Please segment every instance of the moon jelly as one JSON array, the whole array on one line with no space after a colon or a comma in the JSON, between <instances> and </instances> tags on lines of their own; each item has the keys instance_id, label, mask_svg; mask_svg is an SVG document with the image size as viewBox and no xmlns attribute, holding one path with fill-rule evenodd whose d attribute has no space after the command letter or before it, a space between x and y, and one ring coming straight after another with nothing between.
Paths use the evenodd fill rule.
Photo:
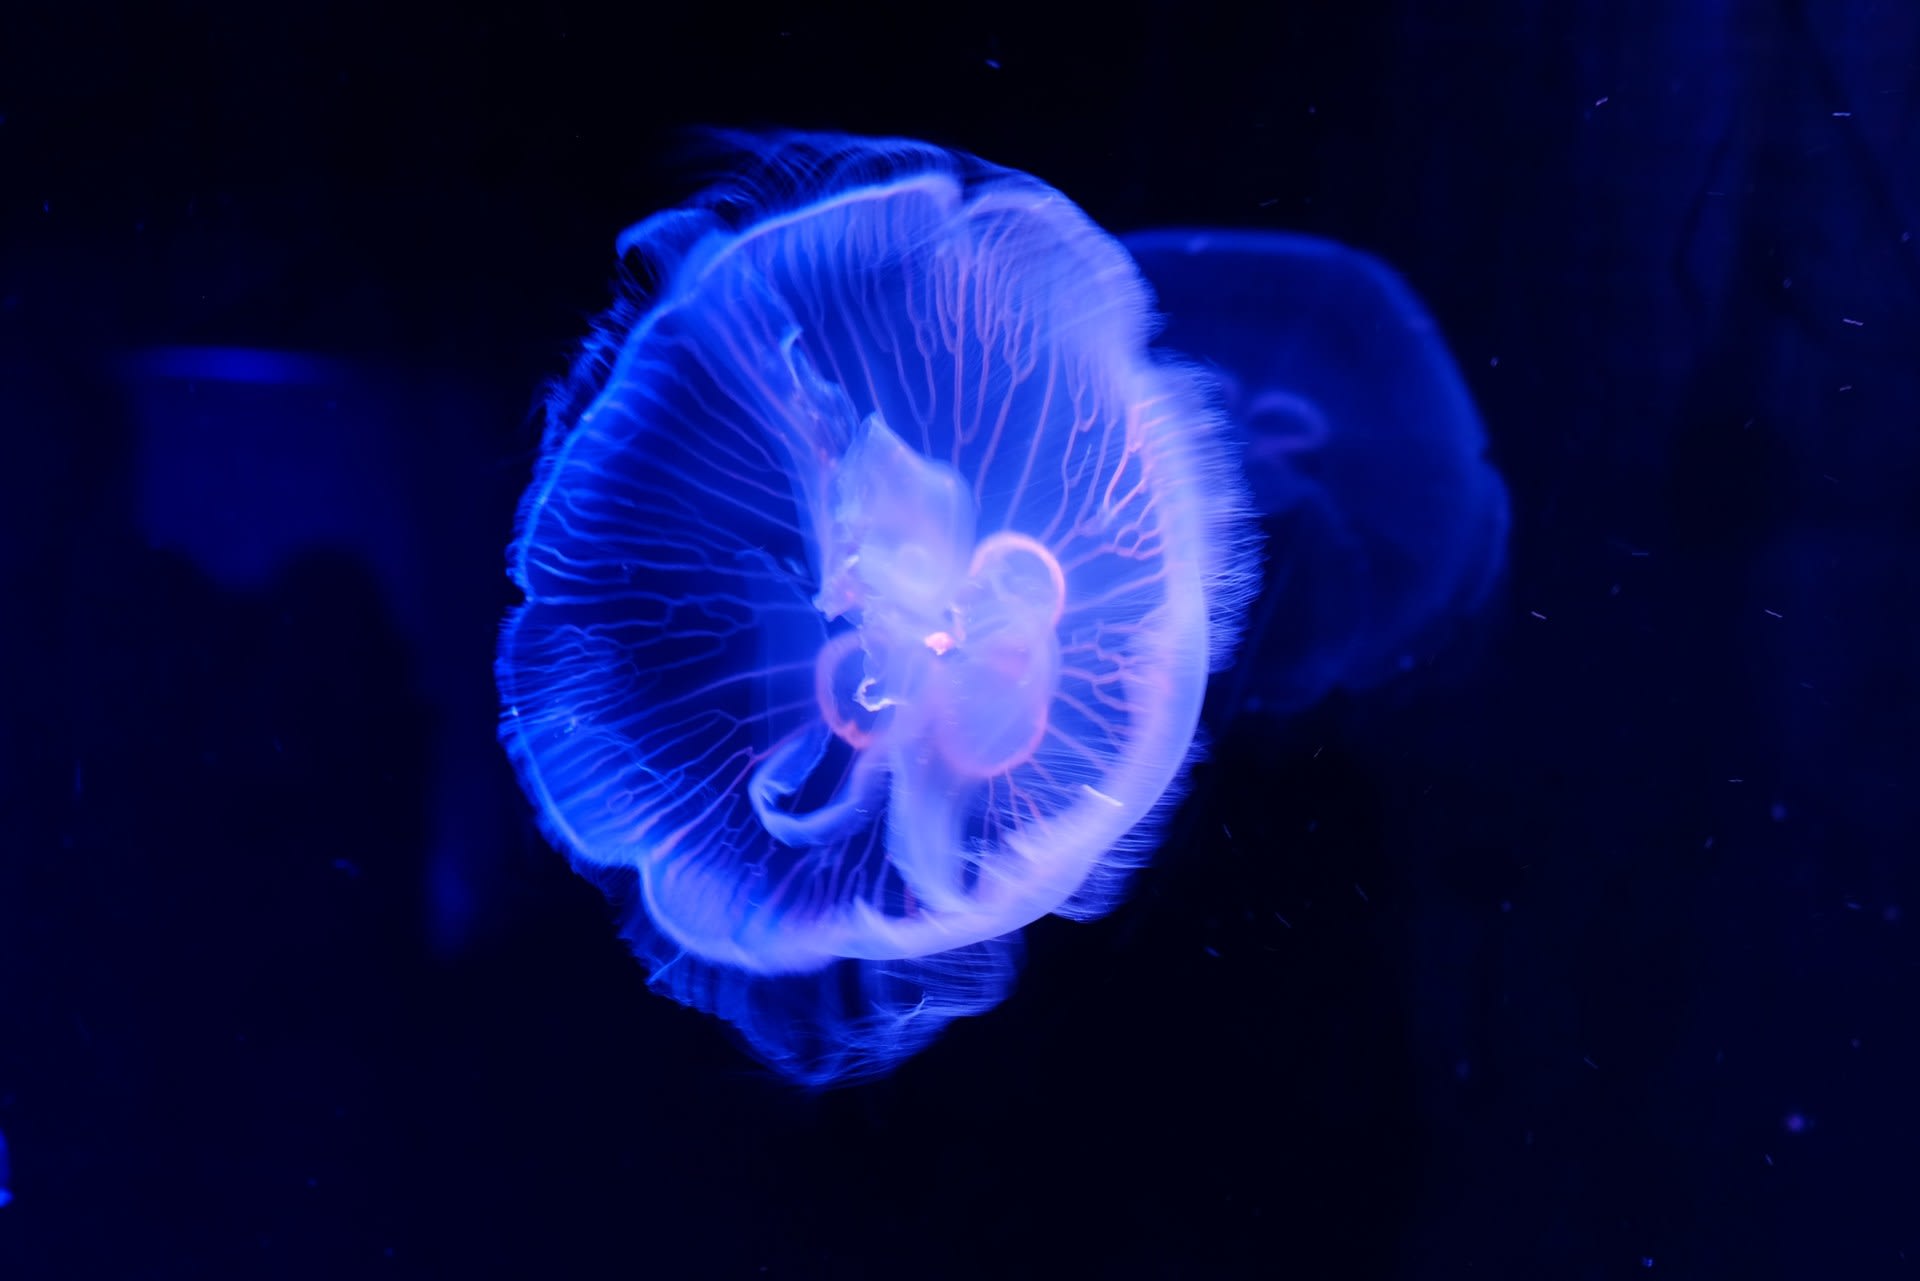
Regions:
<instances>
[{"instance_id":1,"label":"moon jelly","mask_svg":"<svg viewBox=\"0 0 1920 1281\"><path fill-rule=\"evenodd\" d=\"M1368 689L1434 649L1444 627L1482 604L1503 568L1508 520L1507 490L1485 459L1485 431L1436 326L1401 278L1370 256L1320 239L1278 233L1161 229L1121 237L1155 294L1163 320L1157 343L1205 361L1245 450L1245 470L1260 510L1270 563L1242 662L1231 678L1239 703L1283 712L1307 706L1337 687Z\"/></svg>"},{"instance_id":2,"label":"moon jelly","mask_svg":"<svg viewBox=\"0 0 1920 1281\"><path fill-rule=\"evenodd\" d=\"M799 1082L823 1086L883 1073L920 1049L949 1021L994 1007L1013 984L1023 927L1047 914L1086 918L1110 909L1148 852L1191 758L1209 673L1228 662L1257 580L1258 530L1215 375L1189 360L1153 353L1149 293L1132 258L1064 196L1032 177L921 143L788 134L754 141L744 174L624 233L624 293L552 400L543 457L521 510L509 571L526 599L506 620L498 657L504 741L548 833L581 870L637 904L628 932L658 991L729 1021L760 1059ZM1268 374L1257 314L1229 325L1207 309L1210 265L1167 275L1198 290L1175 308L1171 344L1230 373ZM1372 535L1392 496L1353 488L1422 477L1363 465L1313 501L1361 503L1354 526ZM1260 451L1288 456L1287 431L1225 396ZM1270 510L1301 509L1309 482L1261 465ZM1295 392L1339 433L1347 405L1304 379ZM1349 609L1340 619L1384 630L1429 608L1398 601L1400 616ZM1282 661L1322 663L1339 638L1323 630ZM1385 576L1345 604L1402 588Z\"/></svg>"}]
</instances>

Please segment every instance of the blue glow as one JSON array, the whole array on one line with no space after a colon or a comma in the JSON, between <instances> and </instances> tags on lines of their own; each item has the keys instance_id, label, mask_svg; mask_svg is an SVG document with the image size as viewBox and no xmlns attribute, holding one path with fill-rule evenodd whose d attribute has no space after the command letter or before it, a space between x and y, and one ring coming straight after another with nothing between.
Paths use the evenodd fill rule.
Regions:
<instances>
[{"instance_id":1,"label":"blue glow","mask_svg":"<svg viewBox=\"0 0 1920 1281\"><path fill-rule=\"evenodd\" d=\"M184 553L224 588L260 589L298 555L322 548L353 548L375 565L391 561L410 544L405 503L399 501L392 412L378 397L366 394L351 368L320 356L229 348L155 348L127 356L122 369L140 426L138 510L143 531L152 547Z\"/></svg>"},{"instance_id":2,"label":"blue glow","mask_svg":"<svg viewBox=\"0 0 1920 1281\"><path fill-rule=\"evenodd\" d=\"M551 402L547 440L508 558L525 600L506 620L497 661L505 744L548 833L584 873L638 900L628 931L658 990L730 1021L758 1057L799 1082L833 1085L891 1070L955 1018L991 1009L1014 983L1022 928L1047 913L1085 919L1114 907L1182 785L1211 671L1228 662L1257 580L1258 530L1211 374L1150 350L1150 297L1128 253L1061 194L1028 176L915 142L789 135L758 141L746 175L626 232L626 289ZM1271 508L1294 505L1277 469L1262 469ZM1251 348L1226 347L1214 360L1226 369L1250 368ZM1185 331L1226 345L1242 328Z\"/></svg>"},{"instance_id":3,"label":"blue glow","mask_svg":"<svg viewBox=\"0 0 1920 1281\"><path fill-rule=\"evenodd\" d=\"M450 446L487 417L487 395L471 383L324 354L223 347L156 347L126 352L114 364L137 430L136 512L148 545L187 559L220 588L234 593L269 591L306 561L349 562L376 582L385 615L409 644L418 689L435 707L433 838L429 867L428 928L436 948L459 948L505 915L518 887L500 870L514 865L497 812L473 802L498 764L487 743L489 664L459 661L476 626L493 608L486 577L464 581L469 550L491 519L485 503L429 503L425 491L477 494L494 483L484 451Z\"/></svg>"},{"instance_id":4,"label":"blue glow","mask_svg":"<svg viewBox=\"0 0 1920 1281\"><path fill-rule=\"evenodd\" d=\"M1367 689L1430 652L1444 626L1483 604L1503 569L1509 507L1504 483L1485 459L1485 430L1436 326L1402 279L1372 257L1320 239L1275 233L1165 229L1121 238L1150 284L1164 319L1155 344L1202 360L1218 382L1222 405L1245 443L1246 472L1267 533L1268 574L1234 685L1242 703L1284 712L1310 705L1336 687Z\"/></svg>"},{"instance_id":5,"label":"blue glow","mask_svg":"<svg viewBox=\"0 0 1920 1281\"><path fill-rule=\"evenodd\" d=\"M339 379L340 371L331 361L310 354L247 348L211 347L159 347L145 350L128 362L129 371L147 376L186 380L280 386L321 384Z\"/></svg>"},{"instance_id":6,"label":"blue glow","mask_svg":"<svg viewBox=\"0 0 1920 1281\"><path fill-rule=\"evenodd\" d=\"M10 1204L13 1199L11 1188L11 1172L10 1153L4 1135L0 1135L0 1208Z\"/></svg>"}]
</instances>

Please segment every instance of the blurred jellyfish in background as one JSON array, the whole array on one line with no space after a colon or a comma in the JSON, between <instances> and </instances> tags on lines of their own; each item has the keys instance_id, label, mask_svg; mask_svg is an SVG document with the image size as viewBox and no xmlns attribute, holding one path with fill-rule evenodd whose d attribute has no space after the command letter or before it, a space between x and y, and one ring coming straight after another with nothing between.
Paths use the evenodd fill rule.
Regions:
<instances>
[{"instance_id":1,"label":"blurred jellyfish in background","mask_svg":"<svg viewBox=\"0 0 1920 1281\"><path fill-rule=\"evenodd\" d=\"M349 554L369 570L395 626L418 658L414 680L434 711L426 928L436 950L455 951L505 916L513 852L490 800L497 759L489 745L488 669L483 653L467 660L471 630L498 607L486 576L469 578L470 557L453 549L487 538L484 504L428 502L430 493L482 493L493 481L484 452L463 445L465 424L486 420L485 398L467 382L434 372L311 353L203 346L146 348L122 355L115 370L138 429L136 514L149 545L186 556L219 587L237 593L262 592L304 558L331 552Z\"/></svg>"},{"instance_id":2,"label":"blurred jellyfish in background","mask_svg":"<svg viewBox=\"0 0 1920 1281\"><path fill-rule=\"evenodd\" d=\"M1372 688L1432 652L1450 627L1485 602L1504 565L1508 512L1505 485L1485 458L1485 431L1438 330L1405 283L1387 267L1365 254L1322 240L1279 233L1166 229L1126 235L1121 240L1150 284L1163 319L1156 345L1197 358L1213 372L1223 407L1244 446L1244 465L1266 536L1267 570L1242 661L1225 681L1233 695L1227 712L1299 710L1338 688Z\"/></svg>"},{"instance_id":3,"label":"blurred jellyfish in background","mask_svg":"<svg viewBox=\"0 0 1920 1281\"><path fill-rule=\"evenodd\" d=\"M1028 176L920 143L786 134L755 142L746 174L625 233L626 291L552 400L545 454L523 503L509 570L526 599L505 622L497 662L505 744L546 829L582 871L638 903L629 932L655 988L733 1024L756 1056L796 1081L825 1086L883 1073L919 1050L951 1019L990 1010L1012 987L1023 927L1047 914L1088 918L1114 907L1183 783L1210 673L1228 663L1258 578L1256 527L1230 413L1256 445L1258 500L1272 514L1327 508L1300 540L1437 539L1457 545L1458 501L1365 492L1365 485L1446 483L1433 465L1373 468L1331 438L1369 410L1324 377L1288 392L1285 344L1248 297L1230 313L1176 315L1163 340L1186 358L1153 354L1151 297L1128 253L1058 192ZM1346 647L1339 625L1403 632L1430 612L1421 559L1362 555L1366 594L1315 589L1313 620L1277 661L1315 668L1274 685L1324 689L1390 643L1378 634ZM1275 551L1313 580L1347 566L1305 540ZM1366 441L1418 457L1419 432L1368 423ZM1216 263L1167 272L1170 288L1207 287ZM1346 355L1373 374L1399 351L1359 346ZM1346 470L1295 467L1304 446ZM1206 362L1244 381L1216 389Z\"/></svg>"}]
</instances>

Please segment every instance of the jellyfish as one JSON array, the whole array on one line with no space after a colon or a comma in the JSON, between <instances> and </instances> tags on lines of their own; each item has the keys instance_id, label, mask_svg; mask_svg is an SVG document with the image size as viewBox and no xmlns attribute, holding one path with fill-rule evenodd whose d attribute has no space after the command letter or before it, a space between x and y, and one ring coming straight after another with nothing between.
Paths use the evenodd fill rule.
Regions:
<instances>
[{"instance_id":1,"label":"jellyfish","mask_svg":"<svg viewBox=\"0 0 1920 1281\"><path fill-rule=\"evenodd\" d=\"M1252 230L1157 229L1120 236L1159 303L1157 346L1202 360L1230 423L1265 535L1265 580L1231 685L1238 711L1297 712L1337 688L1367 690L1436 651L1452 628L1487 602L1505 566L1508 491L1486 456L1486 431L1440 333L1410 287L1378 258L1311 236Z\"/></svg>"},{"instance_id":2,"label":"jellyfish","mask_svg":"<svg viewBox=\"0 0 1920 1281\"><path fill-rule=\"evenodd\" d=\"M1240 449L1268 549L1265 579L1244 646L1248 656L1227 681L1230 716L1243 710L1292 713L1336 690L1365 691L1433 654L1486 604L1504 569L1509 510L1505 485L1487 458L1486 432L1438 329L1406 283L1377 258L1326 240L1284 233L1168 228L1131 233L1120 238L1152 288L1162 320L1155 345L1204 363Z\"/></svg>"},{"instance_id":3,"label":"jellyfish","mask_svg":"<svg viewBox=\"0 0 1920 1281\"><path fill-rule=\"evenodd\" d=\"M503 626L496 665L504 744L544 829L580 870L631 908L626 932L656 991L725 1020L755 1057L803 1086L836 1086L892 1071L957 1019L991 1010L1014 985L1024 928L1046 916L1091 919L1116 906L1182 789L1211 676L1229 665L1259 580L1260 533L1242 445L1286 452L1259 413L1235 426L1225 375L1265 367L1234 330L1172 326L1163 337L1221 343L1218 354L1152 346L1152 296L1132 255L1062 194L1031 176L920 142L784 133L745 141L742 172L621 236L622 293L549 401L547 436L509 548L509 573L523 597ZM1302 383L1302 404L1337 414L1321 383ZM1204 285L1208 272L1181 270L1168 278ZM1269 512L1306 502L1264 494Z\"/></svg>"}]
</instances>

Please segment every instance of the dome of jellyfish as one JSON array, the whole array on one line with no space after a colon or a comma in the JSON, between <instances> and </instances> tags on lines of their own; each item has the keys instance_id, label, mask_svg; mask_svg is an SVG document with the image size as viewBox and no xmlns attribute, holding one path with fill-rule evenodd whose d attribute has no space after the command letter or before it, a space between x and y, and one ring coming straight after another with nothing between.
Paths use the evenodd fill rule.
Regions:
<instances>
[{"instance_id":1,"label":"dome of jellyfish","mask_svg":"<svg viewBox=\"0 0 1920 1281\"><path fill-rule=\"evenodd\" d=\"M1047 915L1087 919L1112 909L1148 855L1192 759L1210 675L1229 665L1259 578L1260 516L1325 509L1278 562L1373 576L1345 593L1314 581L1311 626L1279 643L1299 687L1329 687L1439 607L1416 596L1453 569L1428 545L1405 560L1371 554L1384 539L1470 540L1444 525L1471 504L1366 491L1435 481L1418 433L1366 422L1370 448L1403 450L1406 472L1312 441L1329 472L1294 466L1315 421L1337 436L1355 405L1277 360L1256 297L1214 310L1218 262L1126 249L1059 192L1027 175L922 143L798 134L749 139L737 175L622 235L620 296L550 400L547 435L508 558L522 601L504 624L497 661L503 740L545 830L578 868L632 908L627 931L656 991L727 1021L754 1056L793 1081L824 1087L890 1072L957 1018L987 1012L1012 990L1025 927ZM1173 303L1157 348L1153 304L1136 257ZM1333 560L1311 539L1357 542L1360 560Z\"/></svg>"},{"instance_id":2,"label":"dome of jellyfish","mask_svg":"<svg viewBox=\"0 0 1920 1281\"><path fill-rule=\"evenodd\" d=\"M1236 711L1297 711L1337 688L1365 691L1428 656L1487 600L1504 567L1509 507L1504 483L1487 460L1485 430L1435 324L1403 279L1365 253L1317 238L1271 232L1159 229L1121 237L1152 289L1162 318L1156 345L1192 356L1206 367L1240 448L1265 538L1268 564L1241 663L1227 682Z\"/></svg>"}]
</instances>

